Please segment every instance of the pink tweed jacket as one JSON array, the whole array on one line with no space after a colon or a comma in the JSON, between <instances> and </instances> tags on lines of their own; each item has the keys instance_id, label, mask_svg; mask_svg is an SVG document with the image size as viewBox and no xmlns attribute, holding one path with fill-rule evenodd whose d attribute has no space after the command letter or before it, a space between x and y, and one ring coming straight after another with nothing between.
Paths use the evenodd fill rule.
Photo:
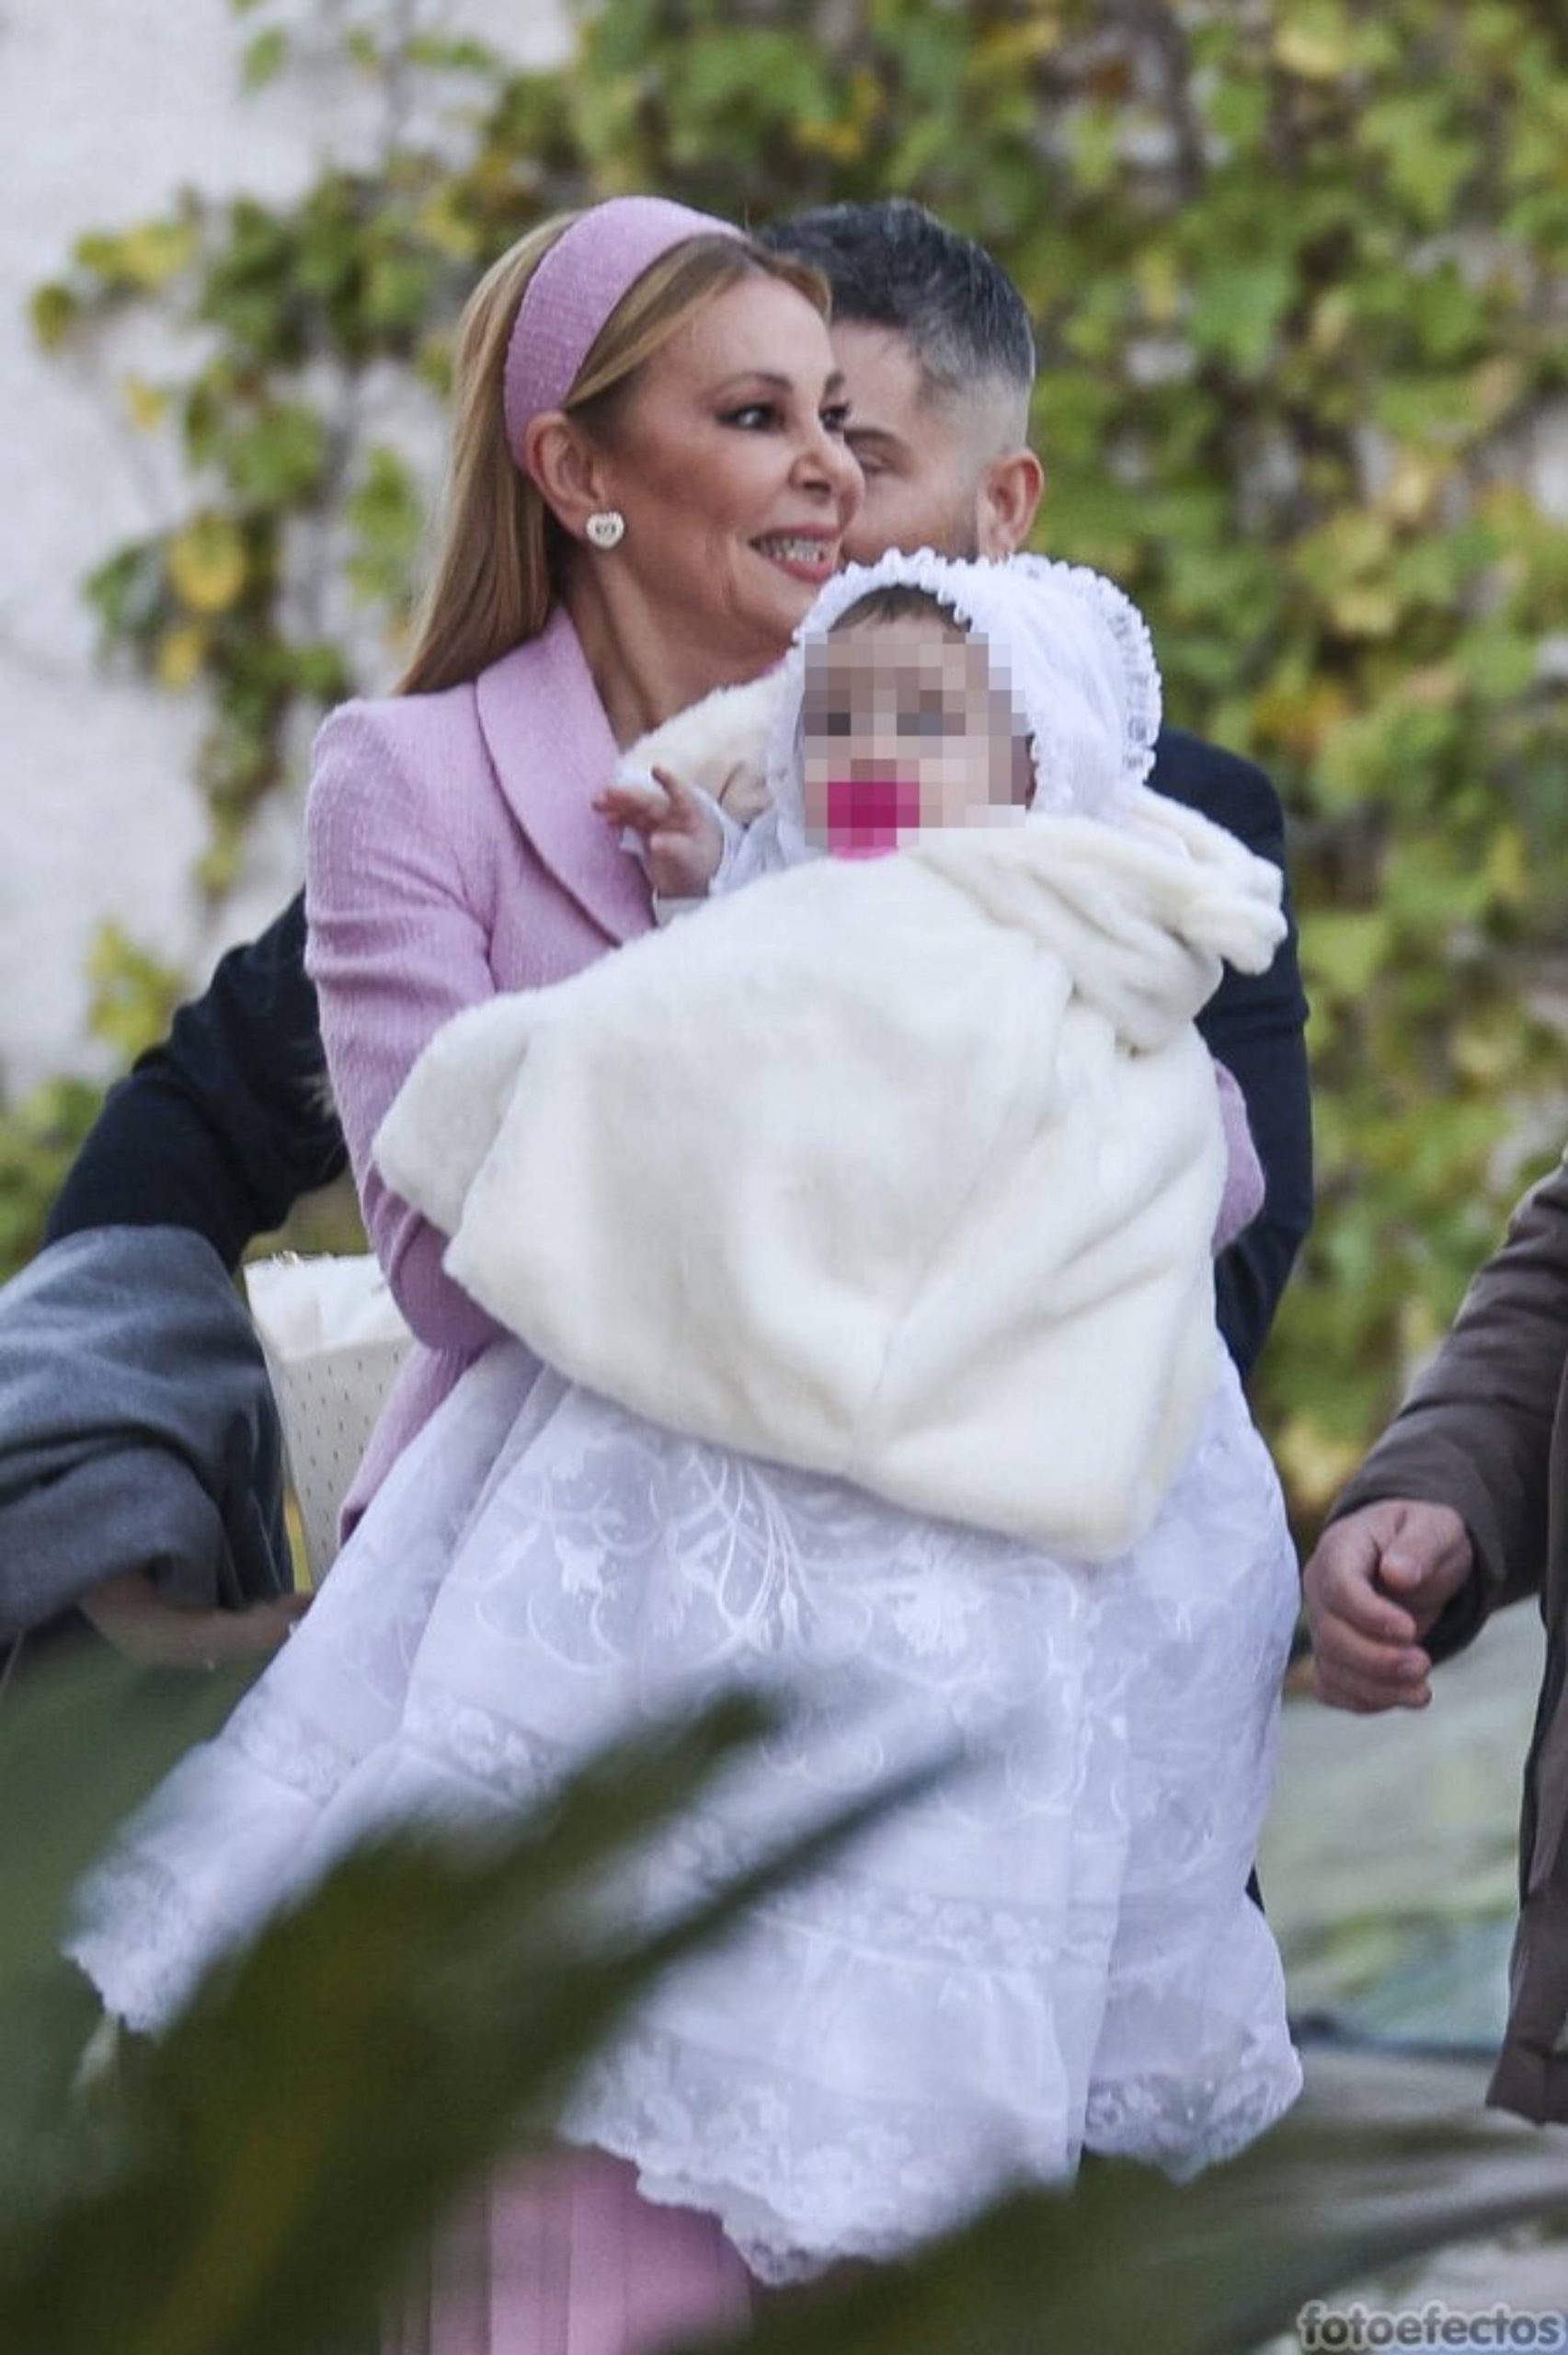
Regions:
<instances>
[{"instance_id":1,"label":"pink tweed jacket","mask_svg":"<svg viewBox=\"0 0 1568 2355\"><path fill-rule=\"evenodd\" d=\"M372 1243L418 1342L355 1480L347 1514L362 1507L388 1466L498 1328L441 1270L445 1237L385 1187L370 1157L370 1143L399 1086L431 1034L454 1013L494 994L560 981L652 923L643 872L589 804L613 771L617 749L570 618L559 608L543 635L506 655L475 680L440 693L347 704L330 716L317 736L306 823L307 968L316 984L328 1067Z\"/></svg>"}]
</instances>

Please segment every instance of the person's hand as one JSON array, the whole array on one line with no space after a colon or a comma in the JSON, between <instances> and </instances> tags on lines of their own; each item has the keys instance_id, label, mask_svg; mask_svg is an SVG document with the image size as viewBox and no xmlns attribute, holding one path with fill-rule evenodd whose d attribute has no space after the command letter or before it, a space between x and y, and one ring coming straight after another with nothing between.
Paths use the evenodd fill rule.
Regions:
<instances>
[{"instance_id":1,"label":"person's hand","mask_svg":"<svg viewBox=\"0 0 1568 2355\"><path fill-rule=\"evenodd\" d=\"M104 1581L80 1598L79 1608L99 1633L122 1655L140 1666L170 1666L206 1670L269 1657L288 1638L314 1599L306 1593L291 1593L237 1611L184 1608L163 1598L146 1575L133 1570Z\"/></svg>"},{"instance_id":2,"label":"person's hand","mask_svg":"<svg viewBox=\"0 0 1568 2355\"><path fill-rule=\"evenodd\" d=\"M648 877L654 891L661 897L690 898L704 896L719 866L723 850L723 826L704 800L664 768L654 767L655 787L613 784L596 798L593 807L618 827L631 827L643 839Z\"/></svg>"},{"instance_id":3,"label":"person's hand","mask_svg":"<svg viewBox=\"0 0 1568 2355\"><path fill-rule=\"evenodd\" d=\"M1385 1499L1350 1513L1327 1529L1303 1571L1303 1590L1312 1644L1316 1691L1324 1703L1360 1714L1394 1707L1421 1708L1429 1703L1431 1661L1422 1641L1474 1568L1474 1548L1462 1518L1449 1506L1406 1499Z\"/></svg>"}]
</instances>

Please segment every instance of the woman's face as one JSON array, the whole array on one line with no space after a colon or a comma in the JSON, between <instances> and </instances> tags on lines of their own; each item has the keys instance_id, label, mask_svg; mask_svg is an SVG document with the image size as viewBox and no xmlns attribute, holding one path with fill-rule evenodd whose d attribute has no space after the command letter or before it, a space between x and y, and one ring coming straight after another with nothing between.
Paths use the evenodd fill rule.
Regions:
<instances>
[{"instance_id":1,"label":"woman's face","mask_svg":"<svg viewBox=\"0 0 1568 2355\"><path fill-rule=\"evenodd\" d=\"M782 654L795 627L839 562L842 534L862 497L862 477L843 441L845 404L826 325L805 297L784 283L759 275L745 277L715 297L653 357L616 422L605 456L612 502L625 517L626 534L612 560L642 591L665 626L725 660L763 667Z\"/></svg>"}]
</instances>

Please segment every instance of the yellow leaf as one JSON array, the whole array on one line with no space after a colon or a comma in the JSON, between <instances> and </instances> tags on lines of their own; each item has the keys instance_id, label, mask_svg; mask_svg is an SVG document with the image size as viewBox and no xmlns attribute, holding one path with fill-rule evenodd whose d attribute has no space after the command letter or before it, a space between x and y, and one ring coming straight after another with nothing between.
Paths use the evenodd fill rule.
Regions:
<instances>
[{"instance_id":1,"label":"yellow leaf","mask_svg":"<svg viewBox=\"0 0 1568 2355\"><path fill-rule=\"evenodd\" d=\"M846 164L858 160L865 151L865 132L860 124L851 121L829 122L819 120L799 119L793 127L796 144L809 153L820 154L835 163Z\"/></svg>"},{"instance_id":2,"label":"yellow leaf","mask_svg":"<svg viewBox=\"0 0 1568 2355\"><path fill-rule=\"evenodd\" d=\"M1397 599L1391 590L1370 583L1349 585L1331 601L1329 611L1335 627L1345 637L1375 639L1392 636L1398 626L1401 612Z\"/></svg>"},{"instance_id":3,"label":"yellow leaf","mask_svg":"<svg viewBox=\"0 0 1568 2355\"><path fill-rule=\"evenodd\" d=\"M1362 999L1374 984L1388 955L1389 921L1381 911L1316 909L1304 913L1301 928L1301 960L1314 988L1326 997L1354 1003Z\"/></svg>"},{"instance_id":4,"label":"yellow leaf","mask_svg":"<svg viewBox=\"0 0 1568 2355\"><path fill-rule=\"evenodd\" d=\"M216 615L231 608L242 593L248 572L245 545L235 526L224 517L199 516L170 542L165 555L169 582L182 603L195 614Z\"/></svg>"},{"instance_id":5,"label":"yellow leaf","mask_svg":"<svg viewBox=\"0 0 1568 2355\"><path fill-rule=\"evenodd\" d=\"M1054 54L1061 46L1065 30L1060 17L1051 12L1039 17L1034 23L1016 26L999 24L981 33L973 46L974 63L982 73L1012 72Z\"/></svg>"},{"instance_id":6,"label":"yellow leaf","mask_svg":"<svg viewBox=\"0 0 1568 2355\"><path fill-rule=\"evenodd\" d=\"M44 350L53 351L62 344L79 315L80 300L73 289L55 281L40 285L32 294L30 305L34 331Z\"/></svg>"},{"instance_id":7,"label":"yellow leaf","mask_svg":"<svg viewBox=\"0 0 1568 2355\"><path fill-rule=\"evenodd\" d=\"M863 65L852 74L849 89L852 117L860 126L868 127L880 119L887 109L885 93L876 75Z\"/></svg>"},{"instance_id":8,"label":"yellow leaf","mask_svg":"<svg viewBox=\"0 0 1568 2355\"><path fill-rule=\"evenodd\" d=\"M1342 289L1336 288L1324 293L1313 304L1308 325L1308 340L1312 350L1320 355L1333 353L1343 342L1352 322L1354 312L1351 297Z\"/></svg>"},{"instance_id":9,"label":"yellow leaf","mask_svg":"<svg viewBox=\"0 0 1568 2355\"><path fill-rule=\"evenodd\" d=\"M1494 1019L1458 1023L1450 1035L1450 1050L1456 1068L1463 1077L1481 1087L1494 1088L1515 1072L1518 1059L1518 1040L1516 1026L1501 1026Z\"/></svg>"},{"instance_id":10,"label":"yellow leaf","mask_svg":"<svg viewBox=\"0 0 1568 2355\"><path fill-rule=\"evenodd\" d=\"M1345 508L1330 517L1322 531L1324 539L1348 574L1363 579L1382 565L1391 553L1394 539L1385 517L1368 509Z\"/></svg>"},{"instance_id":11,"label":"yellow leaf","mask_svg":"<svg viewBox=\"0 0 1568 2355\"><path fill-rule=\"evenodd\" d=\"M1412 451L1401 452L1379 502L1385 512L1398 523L1407 524L1424 522L1429 515L1444 479L1444 470L1428 455Z\"/></svg>"},{"instance_id":12,"label":"yellow leaf","mask_svg":"<svg viewBox=\"0 0 1568 2355\"><path fill-rule=\"evenodd\" d=\"M1484 362L1472 372L1470 382L1477 407L1486 423L1494 422L1516 401L1525 385L1525 373L1522 362L1514 354L1499 354Z\"/></svg>"},{"instance_id":13,"label":"yellow leaf","mask_svg":"<svg viewBox=\"0 0 1568 2355\"><path fill-rule=\"evenodd\" d=\"M1266 687L1253 701L1253 717L1257 725L1271 740L1305 760L1313 757L1329 733L1345 718L1351 706L1344 688L1328 680L1317 679L1299 684Z\"/></svg>"},{"instance_id":14,"label":"yellow leaf","mask_svg":"<svg viewBox=\"0 0 1568 2355\"><path fill-rule=\"evenodd\" d=\"M1276 63L1300 78L1317 81L1333 80L1345 73L1350 63L1350 45L1345 28L1321 16L1315 21L1288 20L1276 27L1272 50Z\"/></svg>"},{"instance_id":15,"label":"yellow leaf","mask_svg":"<svg viewBox=\"0 0 1568 2355\"><path fill-rule=\"evenodd\" d=\"M155 672L159 684L173 692L189 688L200 672L211 638L204 625L189 622L175 625L165 631L159 638L155 660Z\"/></svg>"},{"instance_id":16,"label":"yellow leaf","mask_svg":"<svg viewBox=\"0 0 1568 2355\"><path fill-rule=\"evenodd\" d=\"M456 261L472 261L479 249L479 238L474 224L456 211L448 190L440 190L421 206L415 221L420 235L439 251Z\"/></svg>"},{"instance_id":17,"label":"yellow leaf","mask_svg":"<svg viewBox=\"0 0 1568 2355\"><path fill-rule=\"evenodd\" d=\"M118 258L124 272L134 283L150 291L162 286L194 258L198 241L194 225L185 222L146 224L132 228L118 241Z\"/></svg>"},{"instance_id":18,"label":"yellow leaf","mask_svg":"<svg viewBox=\"0 0 1568 2355\"><path fill-rule=\"evenodd\" d=\"M124 380L123 388L129 412L135 426L143 431L152 431L162 421L168 406L168 393L138 376L131 375Z\"/></svg>"},{"instance_id":19,"label":"yellow leaf","mask_svg":"<svg viewBox=\"0 0 1568 2355\"><path fill-rule=\"evenodd\" d=\"M1162 248L1150 248L1139 258L1135 273L1145 316L1154 327L1169 326L1176 317L1180 309L1182 288L1180 276L1171 254Z\"/></svg>"}]
</instances>

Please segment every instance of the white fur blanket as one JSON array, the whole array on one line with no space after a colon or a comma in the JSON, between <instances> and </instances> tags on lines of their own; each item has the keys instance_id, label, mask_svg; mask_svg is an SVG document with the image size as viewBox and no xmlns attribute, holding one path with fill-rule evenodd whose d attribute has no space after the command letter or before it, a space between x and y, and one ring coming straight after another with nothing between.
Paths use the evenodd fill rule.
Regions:
<instances>
[{"instance_id":1,"label":"white fur blanket","mask_svg":"<svg viewBox=\"0 0 1568 2355\"><path fill-rule=\"evenodd\" d=\"M1040 819L1009 831L942 833L874 863L819 861L761 881L553 988L493 1001L454 1018L421 1056L375 1141L385 1178L451 1235L447 1269L486 1307L567 1374L664 1425L764 1457L843 1476L900 1504L1094 1559L1121 1552L1145 1530L1190 1445L1217 1364L1209 1243L1224 1168L1213 1070L1190 1019L1219 980L1219 957L1261 971L1281 934L1277 873L1206 821L1145 793L1127 829L1076 818Z\"/></svg>"}]
</instances>

